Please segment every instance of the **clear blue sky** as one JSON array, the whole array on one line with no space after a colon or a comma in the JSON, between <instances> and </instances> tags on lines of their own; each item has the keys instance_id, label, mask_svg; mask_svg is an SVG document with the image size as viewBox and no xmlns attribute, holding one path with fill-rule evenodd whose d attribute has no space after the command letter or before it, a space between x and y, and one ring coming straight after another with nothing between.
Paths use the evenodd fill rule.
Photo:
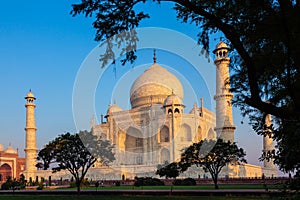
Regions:
<instances>
[{"instance_id":1,"label":"clear blue sky","mask_svg":"<svg viewBox=\"0 0 300 200\"><path fill-rule=\"evenodd\" d=\"M83 61L98 44L93 40L95 31L92 27L92 19L79 16L73 18L70 14L71 4L80 1L64 1L58 0L46 1L34 0L24 1L19 0L15 1L2 1L0 9L0 90L2 94L0 101L0 141L6 148L10 142L14 148L19 148L20 155L24 157L25 125L25 102L24 98L30 87L37 98L36 119L38 131L37 136L37 145L39 149L50 140L54 139L58 134L76 131L72 111L72 92L77 73ZM169 3L158 5L149 2L149 6L141 7L151 13L151 18L142 23L142 27L161 27L178 31L196 39L197 29L191 25L183 24L176 21L174 12ZM262 148L262 138L253 133L247 123L241 124L241 119L239 111L234 109L234 119L237 126L235 138L239 145L246 150L249 163L257 164ZM112 98L110 96L103 100L99 91L96 95L96 115L98 116L107 109L107 105ZM142 60L145 56L136 63L152 63L152 51L144 51L150 56ZM168 57L164 51L158 51L161 55L161 60L165 62ZM121 69L122 73L116 77L121 79L121 75L132 69L131 67ZM198 91L197 98L201 95L196 85L191 81L192 87ZM110 83L109 79L105 84L115 84L113 77ZM218 40L212 40L213 45L217 44ZM193 74L192 70L185 73Z\"/></svg>"}]
</instances>

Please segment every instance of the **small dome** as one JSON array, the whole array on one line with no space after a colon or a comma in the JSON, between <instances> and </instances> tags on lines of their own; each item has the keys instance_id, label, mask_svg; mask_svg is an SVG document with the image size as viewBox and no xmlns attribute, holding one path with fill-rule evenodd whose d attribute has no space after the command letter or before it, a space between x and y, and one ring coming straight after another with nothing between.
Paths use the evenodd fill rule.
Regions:
<instances>
[{"instance_id":1,"label":"small dome","mask_svg":"<svg viewBox=\"0 0 300 200\"><path fill-rule=\"evenodd\" d=\"M30 98L30 99L34 98L32 99L37 99L33 96L35 95L31 92L31 89L27 94L25 98L26 99Z\"/></svg>"},{"instance_id":2,"label":"small dome","mask_svg":"<svg viewBox=\"0 0 300 200\"><path fill-rule=\"evenodd\" d=\"M217 44L216 49L224 48L228 48L227 44L222 41L221 41Z\"/></svg>"},{"instance_id":3,"label":"small dome","mask_svg":"<svg viewBox=\"0 0 300 200\"><path fill-rule=\"evenodd\" d=\"M181 98L178 96L174 94L169 95L165 100L164 103L165 108L166 106L175 105L182 105L182 98Z\"/></svg>"},{"instance_id":4,"label":"small dome","mask_svg":"<svg viewBox=\"0 0 300 200\"><path fill-rule=\"evenodd\" d=\"M26 97L29 97L34 98L34 95L31 91L27 93Z\"/></svg>"},{"instance_id":5,"label":"small dome","mask_svg":"<svg viewBox=\"0 0 300 200\"><path fill-rule=\"evenodd\" d=\"M122 110L119 106L115 104L111 104L110 106L109 104L109 107L107 111L107 114L115 112L123 111Z\"/></svg>"},{"instance_id":6,"label":"small dome","mask_svg":"<svg viewBox=\"0 0 300 200\"><path fill-rule=\"evenodd\" d=\"M0 144L0 151L4 151L4 147L3 144Z\"/></svg>"},{"instance_id":7,"label":"small dome","mask_svg":"<svg viewBox=\"0 0 300 200\"><path fill-rule=\"evenodd\" d=\"M228 50L228 48L227 44L222 41L220 41L216 46L215 50L212 52L215 53L219 50L224 49Z\"/></svg>"},{"instance_id":8,"label":"small dome","mask_svg":"<svg viewBox=\"0 0 300 200\"><path fill-rule=\"evenodd\" d=\"M17 154L17 152L10 144L7 149L5 151L6 153Z\"/></svg>"},{"instance_id":9,"label":"small dome","mask_svg":"<svg viewBox=\"0 0 300 200\"><path fill-rule=\"evenodd\" d=\"M155 63L154 64L144 71L144 73L136 79L132 86L130 90L130 99L132 108L143 106L148 106L152 104L163 104L168 95L172 94L172 91L177 95L183 99L183 89L181 84L177 77L171 73L166 69Z\"/></svg>"}]
</instances>

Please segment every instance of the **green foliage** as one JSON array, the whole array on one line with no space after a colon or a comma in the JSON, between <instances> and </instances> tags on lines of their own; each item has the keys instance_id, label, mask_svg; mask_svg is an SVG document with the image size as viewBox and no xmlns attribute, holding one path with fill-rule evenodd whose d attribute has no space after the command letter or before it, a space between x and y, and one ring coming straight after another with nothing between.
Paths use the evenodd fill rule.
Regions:
<instances>
[{"instance_id":1,"label":"green foliage","mask_svg":"<svg viewBox=\"0 0 300 200\"><path fill-rule=\"evenodd\" d=\"M159 179L150 177L136 177L135 179L134 186L138 187L141 186L159 186L164 185L164 182Z\"/></svg>"},{"instance_id":2,"label":"green foliage","mask_svg":"<svg viewBox=\"0 0 300 200\"><path fill-rule=\"evenodd\" d=\"M300 78L299 74L300 66L300 1L262 0L257 1L249 0L240 1L222 0L195 0L191 1L183 0L166 1L162 0L153 0L154 3L174 2L171 6L177 11L177 19L184 23L188 23L199 28L198 41L208 53L210 49L210 37L216 33L221 33L232 50L231 57L231 91L235 93L233 104L240 108L244 116L249 116L254 129L260 134L265 135L264 126L264 114L270 114L274 116L274 132L272 136L277 141L277 151L262 157L270 160L271 156L283 171L296 171L300 169L300 158L299 154L300 136ZM81 2L73 5L72 16L81 14L95 18L93 25L96 30L95 41L105 41L106 53L99 58L104 66L110 60L114 61L120 55L115 55L114 46L121 50L121 54L126 54L126 58L122 59L122 64L128 61L133 62L136 58L135 53L138 39L134 29L138 27L141 21L150 17L147 13L139 11L144 7L146 11L149 1L141 0L136 1L118 0L105 0L101 1L95 0L81 0Z\"/></svg>"},{"instance_id":3,"label":"green foliage","mask_svg":"<svg viewBox=\"0 0 300 200\"><path fill-rule=\"evenodd\" d=\"M81 187L89 187L90 185L90 183L86 177L82 182L81 185Z\"/></svg>"},{"instance_id":4,"label":"green foliage","mask_svg":"<svg viewBox=\"0 0 300 200\"><path fill-rule=\"evenodd\" d=\"M76 188L76 184L73 180L71 183L70 181L70 188Z\"/></svg>"},{"instance_id":5,"label":"green foliage","mask_svg":"<svg viewBox=\"0 0 300 200\"><path fill-rule=\"evenodd\" d=\"M4 182L1 186L1 190L13 190L13 191L15 190L24 189L26 185L25 184L25 180L24 175L21 175L20 180L17 180L15 177L13 180L11 176L8 176L6 182Z\"/></svg>"},{"instance_id":6,"label":"green foliage","mask_svg":"<svg viewBox=\"0 0 300 200\"><path fill-rule=\"evenodd\" d=\"M180 186L191 186L196 185L196 181L193 179L191 178L187 178L182 180L180 179L174 180L173 185Z\"/></svg>"},{"instance_id":7,"label":"green foliage","mask_svg":"<svg viewBox=\"0 0 300 200\"><path fill-rule=\"evenodd\" d=\"M158 166L158 170L157 168L156 174L160 176L161 177L165 176L167 178L175 178L179 176L179 173L180 169L178 165L178 163L174 162L166 165Z\"/></svg>"},{"instance_id":8,"label":"green foliage","mask_svg":"<svg viewBox=\"0 0 300 200\"><path fill-rule=\"evenodd\" d=\"M7 181L5 182L1 185L1 190L10 190L11 188L10 187L10 183L8 183Z\"/></svg>"},{"instance_id":9,"label":"green foliage","mask_svg":"<svg viewBox=\"0 0 300 200\"><path fill-rule=\"evenodd\" d=\"M56 140L49 142L48 144L44 146L44 148L39 151L37 159L38 161L36 165L36 167L41 169L46 170L50 167L50 164L55 162L55 147L58 141Z\"/></svg>"},{"instance_id":10,"label":"green foliage","mask_svg":"<svg viewBox=\"0 0 300 200\"><path fill-rule=\"evenodd\" d=\"M244 158L246 154L242 148L238 148L236 144L229 141L226 142L221 139L216 140L218 141L210 140L203 140L188 147L181 155L181 159L179 163L182 172L186 170L193 165L204 168L203 170L210 173L214 182L216 190L218 189L217 180L218 180L218 176L222 169L224 167L228 164L240 164L240 162L247 162Z\"/></svg>"},{"instance_id":11,"label":"green foliage","mask_svg":"<svg viewBox=\"0 0 300 200\"><path fill-rule=\"evenodd\" d=\"M39 190L43 190L44 188L44 187L43 183L39 183L37 188L35 189Z\"/></svg>"},{"instance_id":12,"label":"green foliage","mask_svg":"<svg viewBox=\"0 0 300 200\"><path fill-rule=\"evenodd\" d=\"M44 152L43 153L44 158L48 158L45 152L49 153L49 160L51 160L57 164L56 166L52 168L53 172L57 172L61 170L67 170L73 175L74 179L78 192L80 192L80 186L84 183L89 182L85 180L85 176L89 169L96 161L100 161L103 165L107 165L115 159L114 154L112 151L113 146L109 142L98 139L95 135L90 132L86 131L82 131L77 134L73 135L69 133L62 134L45 146L46 149L51 146L53 150L49 151L45 151L43 148L40 152Z\"/></svg>"},{"instance_id":13,"label":"green foliage","mask_svg":"<svg viewBox=\"0 0 300 200\"><path fill-rule=\"evenodd\" d=\"M20 176L19 182L20 184L20 189L25 189L26 185L26 182L25 177L22 173Z\"/></svg>"}]
</instances>

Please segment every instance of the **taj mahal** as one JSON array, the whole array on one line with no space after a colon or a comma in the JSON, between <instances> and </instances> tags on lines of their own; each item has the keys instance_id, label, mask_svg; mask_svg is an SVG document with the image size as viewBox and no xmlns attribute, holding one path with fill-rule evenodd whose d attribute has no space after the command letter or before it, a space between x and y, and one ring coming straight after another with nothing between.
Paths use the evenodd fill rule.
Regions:
<instances>
[{"instance_id":1,"label":"taj mahal","mask_svg":"<svg viewBox=\"0 0 300 200\"><path fill-rule=\"evenodd\" d=\"M101 139L109 140L115 146L114 151L116 159L109 168L98 164L90 169L86 177L95 180L120 180L125 177L132 180L135 176L154 176L158 164L169 163L179 160L183 149L204 139L212 139L221 138L226 141L233 142L236 129L233 121L231 101L234 95L230 92L230 85L226 84L229 80L229 66L228 47L222 40L213 51L216 57L214 62L216 66L216 92L214 98L216 102L216 111L214 112L204 107L203 101L200 101L200 105L195 104L191 110L186 112L183 100L184 94L183 86L177 77L156 62L156 55L154 54L153 63L133 83L130 90L130 97L131 109L125 110L115 104L109 105L105 116L106 120L101 120L101 124L96 124L91 119L91 131ZM25 165L22 171L13 172L16 168L10 167L15 176L23 172L26 179L40 177L62 178L66 179L71 177L70 173L62 171L54 174L49 170L37 170L35 166L38 149L36 147L36 131L34 109L35 111L35 98L31 91L26 95L26 128ZM259 166L248 164L237 165L225 167L221 173L221 177L259 177L263 175L267 177L276 177L278 173L272 161L265 160L263 166ZM194 167L180 176L196 178L201 177L206 174L202 169ZM263 151L268 151L274 149L273 140L268 137L263 137ZM5 162L1 157L0 150L0 171Z\"/></svg>"}]
</instances>

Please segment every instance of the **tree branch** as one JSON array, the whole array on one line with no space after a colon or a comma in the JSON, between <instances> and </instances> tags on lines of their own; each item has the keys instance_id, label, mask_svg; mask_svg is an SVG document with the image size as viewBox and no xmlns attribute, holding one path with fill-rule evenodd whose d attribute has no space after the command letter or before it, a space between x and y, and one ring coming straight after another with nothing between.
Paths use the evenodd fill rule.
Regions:
<instances>
[{"instance_id":1,"label":"tree branch","mask_svg":"<svg viewBox=\"0 0 300 200\"><path fill-rule=\"evenodd\" d=\"M251 97L246 99L246 103L251 106L260 110L279 117L284 118L293 118L300 115L300 113L293 111L289 111L263 101L260 96L260 91L258 85L258 80L256 74L256 68L253 60L248 53L240 39L239 35L237 35L233 27L225 23L223 23L221 19L212 14L205 11L205 9L200 7L194 3L190 1L184 0L161 0L167 2L171 1L179 4L180 5L185 7L191 11L199 15L204 17L208 20L224 33L227 39L229 39L234 47L238 52L241 57L245 63L247 70L251 95Z\"/></svg>"}]
</instances>

